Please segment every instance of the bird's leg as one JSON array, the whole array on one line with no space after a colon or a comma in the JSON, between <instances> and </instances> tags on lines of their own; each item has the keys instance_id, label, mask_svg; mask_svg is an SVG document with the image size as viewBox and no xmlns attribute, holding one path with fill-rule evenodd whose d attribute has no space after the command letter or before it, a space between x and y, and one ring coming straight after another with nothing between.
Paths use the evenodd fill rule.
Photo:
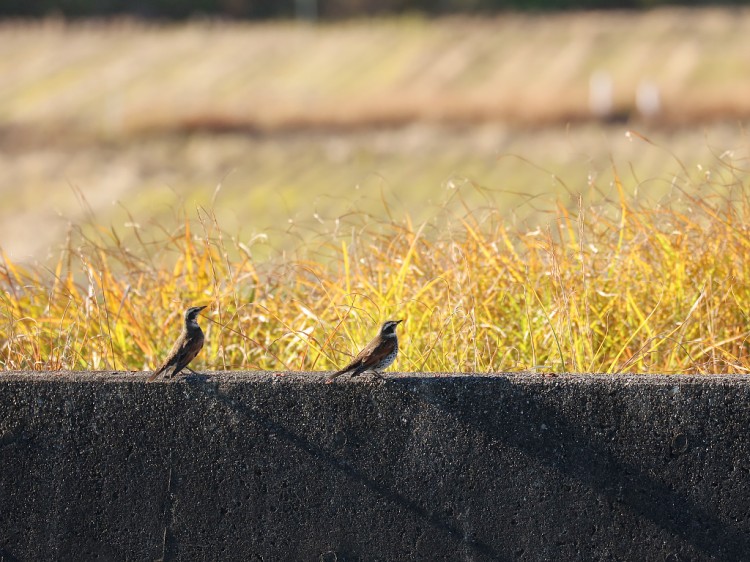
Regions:
<instances>
[{"instance_id":1,"label":"bird's leg","mask_svg":"<svg viewBox=\"0 0 750 562\"><path fill-rule=\"evenodd\" d=\"M374 370L370 370L372 371L368 371L372 374L372 381L374 382L379 380L380 381L385 382L385 378L382 376L381 372Z\"/></svg>"},{"instance_id":2,"label":"bird's leg","mask_svg":"<svg viewBox=\"0 0 750 562\"><path fill-rule=\"evenodd\" d=\"M184 380L189 383L198 382L205 382L210 380L210 376L197 372L193 370L188 367L185 368L192 374L186 376Z\"/></svg>"},{"instance_id":3,"label":"bird's leg","mask_svg":"<svg viewBox=\"0 0 750 562\"><path fill-rule=\"evenodd\" d=\"M184 381L188 383L196 383L205 382L211 380L211 377L202 373L198 373L194 371L189 367L185 367L190 373L189 375L185 375Z\"/></svg>"}]
</instances>

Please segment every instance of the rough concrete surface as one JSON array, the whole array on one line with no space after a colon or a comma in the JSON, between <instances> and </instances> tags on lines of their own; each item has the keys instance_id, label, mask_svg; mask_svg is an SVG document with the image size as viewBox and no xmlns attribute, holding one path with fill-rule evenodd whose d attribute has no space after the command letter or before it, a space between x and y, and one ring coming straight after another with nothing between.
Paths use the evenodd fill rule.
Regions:
<instances>
[{"instance_id":1,"label":"rough concrete surface","mask_svg":"<svg viewBox=\"0 0 750 562\"><path fill-rule=\"evenodd\" d=\"M750 380L743 377L632 376L392 375L382 384L363 378L324 385L322 373L213 373L211 377L147 384L143 373L0 373L0 560L312 560L504 560L750 560Z\"/></svg>"}]
</instances>

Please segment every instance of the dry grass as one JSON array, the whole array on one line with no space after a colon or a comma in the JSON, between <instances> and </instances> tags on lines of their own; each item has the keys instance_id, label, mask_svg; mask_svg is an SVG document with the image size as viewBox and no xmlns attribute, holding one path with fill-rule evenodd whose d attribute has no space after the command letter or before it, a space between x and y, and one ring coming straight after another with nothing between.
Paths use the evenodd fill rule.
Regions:
<instances>
[{"instance_id":1,"label":"dry grass","mask_svg":"<svg viewBox=\"0 0 750 562\"><path fill-rule=\"evenodd\" d=\"M401 330L403 346L396 368L406 371L492 371L530 369L568 371L700 373L745 372L750 368L748 352L749 259L750 200L742 189L747 172L727 165L691 182L683 178L674 189L679 195L670 206L645 207L619 189L619 197L569 209L560 204L548 227L524 232L510 227L498 206L460 210L463 193L458 192L452 208L430 222L414 225L408 217L377 221L371 215L353 213L321 228L317 243L263 262L254 259L254 246L222 231L212 212L201 209L183 215L179 229L150 236L136 228L136 243L126 247L115 230L96 226L71 232L70 241L51 270L23 267L5 256L0 267L0 366L5 369L148 369L160 359L178 330L182 309L189 303L211 304L203 321L208 345L195 365L208 370L241 368L323 370L341 364L373 335L381 321L395 317L407 318ZM615 186L622 187L615 169Z\"/></svg>"},{"instance_id":2,"label":"dry grass","mask_svg":"<svg viewBox=\"0 0 750 562\"><path fill-rule=\"evenodd\" d=\"M206 302L207 349L196 363L201 368L327 369L339 364L370 339L383 319L403 316L401 370L478 371L526 369L580 371L741 372L747 371L747 252L750 200L743 194L748 174L722 155L725 148L747 147L744 131L715 144L692 132L679 131L666 143L694 166L674 173L666 150L643 151L644 143L612 144L585 126L567 131L506 129L500 122L543 123L574 120L588 114L588 83L592 73L605 69L614 78L616 113L632 113L634 92L643 79L661 87L665 122L750 115L743 55L748 51L747 10L659 10L638 14L563 14L553 18L511 15L488 20L380 21L311 26L286 23L226 26L202 23L154 28L128 22L101 24L7 24L0 27L0 162L5 170L2 243L15 236L52 245L54 212L67 215L63 193L68 183L99 212L120 198L134 217L79 220L51 267L24 265L20 259L3 253L0 269L0 369L139 369L154 366L174 339L185 305ZM448 128L355 134L357 128L422 121L466 125L491 120L497 125L464 135ZM522 212L551 209L545 220L523 223ZM210 204L214 184L227 180L218 205ZM287 237L271 253L263 235ZM558 205L540 200L555 183ZM697 156L676 143L710 149ZM175 221L174 200L188 201ZM527 156L539 164L509 167ZM706 161L712 173L695 174L695 168ZM440 210L440 200L453 189L455 196ZM315 137L322 128L346 133ZM309 127L311 136L284 133ZM624 126L611 126L622 143Z\"/></svg>"}]
</instances>

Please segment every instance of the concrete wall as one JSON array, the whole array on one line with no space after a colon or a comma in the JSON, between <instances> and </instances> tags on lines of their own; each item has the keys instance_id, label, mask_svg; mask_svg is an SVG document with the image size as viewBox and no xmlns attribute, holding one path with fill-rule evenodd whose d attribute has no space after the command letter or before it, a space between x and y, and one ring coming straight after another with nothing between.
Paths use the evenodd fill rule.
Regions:
<instances>
[{"instance_id":1,"label":"concrete wall","mask_svg":"<svg viewBox=\"0 0 750 562\"><path fill-rule=\"evenodd\" d=\"M27 560L461 560L750 560L750 385L744 377L583 376L548 378L537 376L392 376L383 384L343 380L324 386L321 374L220 373L211 378L144 385L144 374L5 374L0 375L0 561Z\"/></svg>"}]
</instances>

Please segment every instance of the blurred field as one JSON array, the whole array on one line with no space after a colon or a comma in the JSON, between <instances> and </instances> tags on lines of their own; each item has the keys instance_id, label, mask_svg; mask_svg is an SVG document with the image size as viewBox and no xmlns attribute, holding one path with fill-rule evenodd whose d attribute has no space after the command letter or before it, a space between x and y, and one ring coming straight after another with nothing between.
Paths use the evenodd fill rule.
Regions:
<instances>
[{"instance_id":1,"label":"blurred field","mask_svg":"<svg viewBox=\"0 0 750 562\"><path fill-rule=\"evenodd\" d=\"M384 219L408 215L418 223L450 209L461 213L463 207L497 206L511 225L531 230L552 220L559 202L576 207L578 194L588 203L616 197L612 166L618 166L625 191L647 207L680 201L678 188L693 189L712 168L730 166L739 172L748 167L748 142L738 124L715 125L706 130L683 128L673 131L652 131L651 144L628 131L628 126L595 124L527 130L490 125L461 128L416 124L406 128L331 134L310 131L293 134L254 135L197 133L187 136L140 137L135 140L47 145L21 149L9 147L0 155L4 203L0 208L0 245L14 260L45 259L64 245L69 225L101 225L115 230L122 239L131 240L135 227L142 233L180 228L183 208L195 219L198 207L211 208L224 229L243 241L256 240L254 254L260 258L296 249L315 235L336 230L339 218L359 211ZM459 189L463 200L459 206L454 197Z\"/></svg>"},{"instance_id":2,"label":"blurred field","mask_svg":"<svg viewBox=\"0 0 750 562\"><path fill-rule=\"evenodd\" d=\"M382 198L399 213L408 212L417 220L427 217L449 197L453 186L469 182L489 189L519 220L549 209L565 191L552 176L564 178L571 193L586 193L590 175L604 188L611 158L624 170L623 181L628 193L647 178L651 183L640 191L658 202L681 169L670 151L693 172L711 165L729 149L734 160L746 157L746 137L737 120L750 115L750 76L746 55L750 48L750 11L719 9L694 11L673 9L639 13L584 13L549 16L511 15L482 19L356 21L316 26L298 23L242 24L210 22L157 26L128 21L67 24L52 19L41 23L7 22L0 25L0 180L0 245L18 259L41 258L63 242L67 224L90 220L122 229L128 224L173 226L176 208L210 204L220 183L215 208L226 230L250 236L341 216L353 207L370 212L382 210ZM614 89L613 123L590 122L588 82L597 71L610 74ZM652 120L640 120L634 108L635 91L644 79L659 85L664 111ZM669 150L665 151L624 137L629 127L646 134ZM290 249L290 243L273 234L271 245ZM473 206L486 200L466 195Z\"/></svg>"},{"instance_id":3,"label":"blurred field","mask_svg":"<svg viewBox=\"0 0 750 562\"><path fill-rule=\"evenodd\" d=\"M115 137L140 131L188 130L196 128L276 130L315 126L332 128L395 125L421 120L464 123L490 120L526 124L558 123L589 117L588 83L594 72L606 72L613 78L615 114L632 114L638 84L647 79L660 87L665 121L691 124L700 119L747 117L750 113L748 59L750 48L750 10L737 9L666 9L639 13L603 12L548 15L510 15L488 18L431 20L413 19L358 21L314 26L300 23L235 24L223 22L152 26L130 22L65 24L51 21L41 24L6 23L0 30L0 119L7 126L35 126L67 136L77 131Z\"/></svg>"}]
</instances>

